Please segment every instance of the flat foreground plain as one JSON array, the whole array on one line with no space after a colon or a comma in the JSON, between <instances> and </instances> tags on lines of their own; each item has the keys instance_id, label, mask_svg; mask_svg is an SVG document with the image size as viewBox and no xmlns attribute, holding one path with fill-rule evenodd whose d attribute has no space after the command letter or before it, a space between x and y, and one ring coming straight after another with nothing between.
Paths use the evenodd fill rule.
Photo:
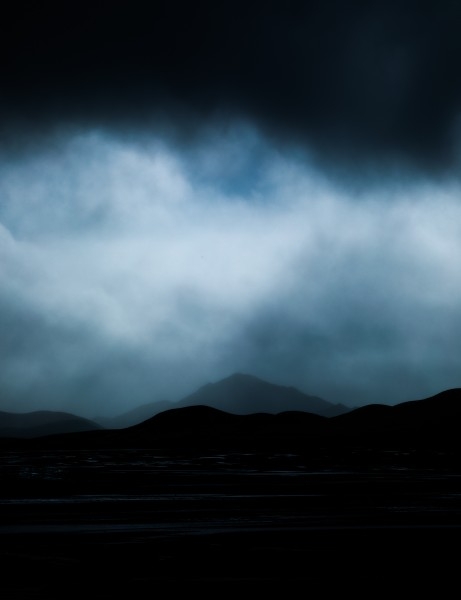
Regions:
<instances>
[{"instance_id":1,"label":"flat foreground plain","mask_svg":"<svg viewBox=\"0 0 461 600\"><path fill-rule=\"evenodd\" d=\"M340 592L372 594L382 591L409 593L431 586L440 594L458 580L458 550L461 539L461 472L456 462L441 456L423 462L390 452L378 457L364 452L346 461L339 455L313 458L303 453L254 452L170 451L130 448L109 450L3 450L1 456L0 536L1 598L43 598L85 595L91 598L112 597L119 592L137 599L161 590L213 590L217 594L231 590L265 589L315 586L316 594Z\"/></svg>"}]
</instances>

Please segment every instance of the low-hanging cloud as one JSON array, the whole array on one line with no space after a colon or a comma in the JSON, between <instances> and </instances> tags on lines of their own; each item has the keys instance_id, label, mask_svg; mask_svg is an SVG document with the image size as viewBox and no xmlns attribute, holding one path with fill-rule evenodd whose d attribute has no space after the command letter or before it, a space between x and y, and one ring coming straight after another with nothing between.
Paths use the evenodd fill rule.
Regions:
<instances>
[{"instance_id":1,"label":"low-hanging cloud","mask_svg":"<svg viewBox=\"0 0 461 600\"><path fill-rule=\"evenodd\" d=\"M191 148L158 136L117 136L101 129L63 132L38 151L10 158L0 168L0 300L2 317L0 395L3 410L65 409L88 416L117 413L144 402L179 398L205 383L243 370L277 383L293 385L331 401L355 404L398 401L426 396L459 384L460 294L457 259L461 250L459 190L457 180L388 180L360 189L341 186L296 154L282 153L255 129L239 123L225 131L206 134Z\"/></svg>"}]
</instances>

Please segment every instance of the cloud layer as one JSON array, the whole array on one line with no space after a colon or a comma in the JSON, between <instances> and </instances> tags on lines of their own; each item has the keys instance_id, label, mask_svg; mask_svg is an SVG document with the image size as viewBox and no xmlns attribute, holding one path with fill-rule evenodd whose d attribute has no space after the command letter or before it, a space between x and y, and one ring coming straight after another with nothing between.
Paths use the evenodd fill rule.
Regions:
<instances>
[{"instance_id":1,"label":"cloud layer","mask_svg":"<svg viewBox=\"0 0 461 600\"><path fill-rule=\"evenodd\" d=\"M60 6L46 1L11 5L0 41L0 410L65 409L86 416L113 414L147 401L179 398L201 385L240 370L349 405L416 399L459 385L460 323L460 231L461 1L373 0L172 2L67 2Z\"/></svg>"},{"instance_id":2,"label":"cloud layer","mask_svg":"<svg viewBox=\"0 0 461 600\"><path fill-rule=\"evenodd\" d=\"M458 385L461 324L459 262L461 247L460 185L456 179L406 178L379 179L359 188L326 176L308 154L281 149L249 122L237 121L225 127L210 127L190 146L164 135L116 133L103 128L60 130L37 149L6 156L0 168L0 317L2 321L0 387L2 410L64 409L87 416L117 413L144 402L179 398L205 383L241 370L278 383L292 385L331 401L356 405L372 402L392 403L425 396Z\"/></svg>"}]
</instances>

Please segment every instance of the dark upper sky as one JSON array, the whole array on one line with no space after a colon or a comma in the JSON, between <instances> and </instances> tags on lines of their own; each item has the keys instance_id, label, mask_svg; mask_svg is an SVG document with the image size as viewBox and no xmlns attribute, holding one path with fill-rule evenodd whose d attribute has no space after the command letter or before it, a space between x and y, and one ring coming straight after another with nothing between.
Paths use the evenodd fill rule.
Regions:
<instances>
[{"instance_id":1,"label":"dark upper sky","mask_svg":"<svg viewBox=\"0 0 461 600\"><path fill-rule=\"evenodd\" d=\"M88 415L116 412L142 402L184 395L207 382L241 370L336 401L354 404L408 400L459 385L461 309L459 276L461 200L460 191L461 1L322 1L112 2L16 2L2 14L0 42L0 306L0 409L60 408Z\"/></svg>"},{"instance_id":2,"label":"dark upper sky","mask_svg":"<svg viewBox=\"0 0 461 600\"><path fill-rule=\"evenodd\" d=\"M461 79L459 75L461 5L459 1L336 0L267 2L204 1L110 2L15 2L2 19L1 52L2 89L1 93L2 127L13 130L15 120L26 128L46 126L58 120L144 126L153 117L178 128L181 135L193 134L208 119L243 115L279 141L305 143L321 160L337 165L344 160L348 170L364 159L383 163L406 160L410 166L444 171L458 166L459 109L461 101Z\"/></svg>"}]
</instances>

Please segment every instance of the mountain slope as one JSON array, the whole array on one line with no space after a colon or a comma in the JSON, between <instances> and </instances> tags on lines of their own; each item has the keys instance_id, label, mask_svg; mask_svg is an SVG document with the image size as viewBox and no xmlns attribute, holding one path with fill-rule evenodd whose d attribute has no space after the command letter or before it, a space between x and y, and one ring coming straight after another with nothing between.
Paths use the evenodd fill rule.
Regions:
<instances>
[{"instance_id":1,"label":"mountain slope","mask_svg":"<svg viewBox=\"0 0 461 600\"><path fill-rule=\"evenodd\" d=\"M302 411L329 417L347 412L351 409L339 404L333 404L318 397L305 394L293 387L276 385L247 374L236 373L215 383L209 383L175 404L175 408L197 405L203 405L229 412L242 415L263 412L274 414L287 411Z\"/></svg>"},{"instance_id":2,"label":"mountain slope","mask_svg":"<svg viewBox=\"0 0 461 600\"><path fill-rule=\"evenodd\" d=\"M87 431L101 429L100 425L90 420L66 412L52 411L35 411L24 413L17 413L0 411L0 437L9 437L30 438L55 434Z\"/></svg>"}]
</instances>

